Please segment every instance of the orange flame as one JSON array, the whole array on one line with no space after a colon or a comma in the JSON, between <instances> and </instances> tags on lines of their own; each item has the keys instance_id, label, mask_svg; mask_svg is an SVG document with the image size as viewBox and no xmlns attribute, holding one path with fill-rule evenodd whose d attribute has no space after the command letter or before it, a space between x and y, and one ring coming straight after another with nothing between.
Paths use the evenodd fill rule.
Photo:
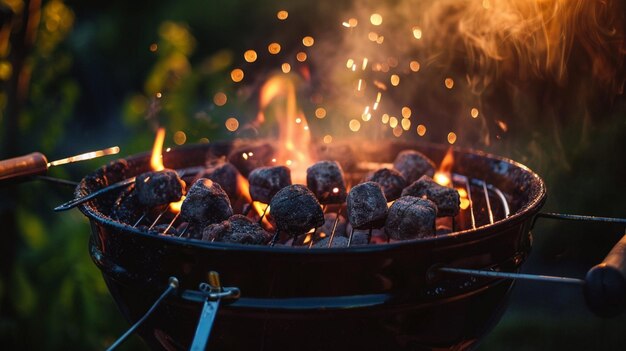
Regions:
<instances>
[{"instance_id":1,"label":"orange flame","mask_svg":"<svg viewBox=\"0 0 626 351\"><path fill-rule=\"evenodd\" d=\"M257 118L257 123L263 123L267 117L265 115L271 103L279 98L283 98L285 102L276 105L273 111L279 128L278 142L279 150L276 158L278 164L286 165L291 169L292 183L305 184L306 180L306 169L313 161L309 152L310 138L310 134L306 118L297 105L296 92L296 88L293 81L289 76L282 74L270 78L263 86L260 93L259 112Z\"/></svg>"},{"instance_id":2,"label":"orange flame","mask_svg":"<svg viewBox=\"0 0 626 351\"><path fill-rule=\"evenodd\" d=\"M267 209L265 215L262 220L263 225L267 228L273 227L267 218L267 214L269 214L269 208L266 208L270 205L256 201L252 201L249 191L249 183L247 179L240 175L238 175L237 180L239 187L241 191L240 195L245 199L247 203L251 203L254 211L260 216Z\"/></svg>"},{"instance_id":3,"label":"orange flame","mask_svg":"<svg viewBox=\"0 0 626 351\"><path fill-rule=\"evenodd\" d=\"M180 213L183 201L185 200L186 196L183 195L179 201L170 203L169 206L170 211L174 213Z\"/></svg>"},{"instance_id":4,"label":"orange flame","mask_svg":"<svg viewBox=\"0 0 626 351\"><path fill-rule=\"evenodd\" d=\"M450 174L454 163L453 149L450 147L447 152L442 161L439 168L435 173L433 179L434 181L443 186L449 186L451 183L451 178Z\"/></svg>"},{"instance_id":5,"label":"orange flame","mask_svg":"<svg viewBox=\"0 0 626 351\"><path fill-rule=\"evenodd\" d=\"M165 133L165 129L161 127L157 131L152 152L150 163L151 167L154 171L161 171L165 169L162 158L162 150L164 141Z\"/></svg>"}]
</instances>

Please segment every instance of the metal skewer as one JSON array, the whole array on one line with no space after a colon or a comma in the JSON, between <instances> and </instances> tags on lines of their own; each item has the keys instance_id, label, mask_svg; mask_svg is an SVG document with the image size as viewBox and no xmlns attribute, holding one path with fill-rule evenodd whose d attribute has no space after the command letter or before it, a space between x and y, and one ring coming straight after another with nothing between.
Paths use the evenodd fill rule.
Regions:
<instances>
[{"instance_id":1,"label":"metal skewer","mask_svg":"<svg viewBox=\"0 0 626 351\"><path fill-rule=\"evenodd\" d=\"M438 268L439 271L448 273L495 278L514 279L538 281L558 283L563 283L581 285L585 285L585 280L574 278L554 276L540 275L517 273L512 273L493 271L471 269L467 269L446 267Z\"/></svg>"},{"instance_id":2,"label":"metal skewer","mask_svg":"<svg viewBox=\"0 0 626 351\"><path fill-rule=\"evenodd\" d=\"M44 154L37 152L21 156L0 161L0 182L5 181L23 179L27 177L45 175L50 167L76 162L87 160L107 155L111 155L119 153L120 149L117 145L109 148L90 152L61 159L49 162Z\"/></svg>"}]
</instances>

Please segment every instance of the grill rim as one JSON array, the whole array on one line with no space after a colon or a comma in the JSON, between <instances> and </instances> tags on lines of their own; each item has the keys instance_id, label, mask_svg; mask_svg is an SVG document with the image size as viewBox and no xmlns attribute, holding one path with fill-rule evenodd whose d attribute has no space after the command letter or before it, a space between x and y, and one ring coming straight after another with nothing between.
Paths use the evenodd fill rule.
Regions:
<instances>
[{"instance_id":1,"label":"grill rim","mask_svg":"<svg viewBox=\"0 0 626 351\"><path fill-rule=\"evenodd\" d=\"M212 242L186 238L175 238L168 236L150 234L125 223L119 222L109 218L100 212L94 204L89 201L78 206L79 210L87 217L102 225L110 227L126 234L139 235L156 240L162 240L164 244L211 249L232 250L302 255L307 254L327 255L332 253L341 254L357 252L381 252L414 246L430 246L437 247L462 244L466 241L476 241L527 221L538 213L547 199L547 191L545 183L541 177L527 166L509 158L470 148L451 146L452 150L456 153L472 155L506 163L521 170L531 178L530 183L535 186L535 193L529 194L529 200L523 206L506 218L499 220L492 224L487 224L477 227L429 238L413 239L390 243L332 248L318 248L311 250L305 247L290 247L259 245L252 245ZM191 144L176 148L172 148L168 154L171 158L180 153L184 154L190 150L206 148L207 152L213 146L217 147L234 146L237 141L219 141L209 144ZM447 150L450 146L426 142L394 142L420 152L419 145L440 150ZM75 197L84 196L88 193L85 179L104 167L103 166L83 178L75 190ZM125 160L140 160L144 158L149 160L150 151L126 156Z\"/></svg>"}]
</instances>

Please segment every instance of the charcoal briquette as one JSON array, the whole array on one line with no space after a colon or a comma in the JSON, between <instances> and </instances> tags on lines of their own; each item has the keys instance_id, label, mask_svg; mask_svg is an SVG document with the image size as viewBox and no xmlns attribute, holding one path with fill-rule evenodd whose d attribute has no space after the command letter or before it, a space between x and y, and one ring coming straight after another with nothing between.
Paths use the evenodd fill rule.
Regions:
<instances>
[{"instance_id":1,"label":"charcoal briquette","mask_svg":"<svg viewBox=\"0 0 626 351\"><path fill-rule=\"evenodd\" d=\"M343 172L339 163L335 161L318 161L307 169L307 186L315 195L321 204L328 204L343 203L345 200L347 195Z\"/></svg>"},{"instance_id":2,"label":"charcoal briquette","mask_svg":"<svg viewBox=\"0 0 626 351\"><path fill-rule=\"evenodd\" d=\"M203 226L224 221L234 214L233 213L230 201L227 195L218 183L206 178L200 178L191 187L188 192L185 199L182 204L181 211L181 217L195 226L199 225Z\"/></svg>"},{"instance_id":3,"label":"charcoal briquette","mask_svg":"<svg viewBox=\"0 0 626 351\"><path fill-rule=\"evenodd\" d=\"M139 201L144 207L154 207L175 202L180 200L183 194L183 189L185 188L185 184L174 170L166 169L162 171L147 172L137 176L135 183Z\"/></svg>"},{"instance_id":4,"label":"charcoal briquette","mask_svg":"<svg viewBox=\"0 0 626 351\"><path fill-rule=\"evenodd\" d=\"M385 231L391 239L400 240L404 240L430 237L435 235L435 221L437 214L437 210L435 204L429 200L411 196L403 196L396 200L389 209L389 214L385 226Z\"/></svg>"},{"instance_id":5,"label":"charcoal briquette","mask_svg":"<svg viewBox=\"0 0 626 351\"><path fill-rule=\"evenodd\" d=\"M198 178L204 178L209 179L219 184L229 197L232 202L239 196L239 188L238 179L240 174L235 166L228 162L222 162L211 166L210 166L205 169Z\"/></svg>"},{"instance_id":6,"label":"charcoal briquette","mask_svg":"<svg viewBox=\"0 0 626 351\"><path fill-rule=\"evenodd\" d=\"M343 247L347 247L348 245L348 238L347 238L343 236L337 236L335 235L332 242L330 247L332 248ZM328 248L329 243L331 238L329 236L320 240L313 244L312 248Z\"/></svg>"},{"instance_id":7,"label":"charcoal briquette","mask_svg":"<svg viewBox=\"0 0 626 351\"><path fill-rule=\"evenodd\" d=\"M248 176L250 196L255 201L259 201L266 204L269 203L276 193L283 188L291 184L291 173L290 169L284 166L274 166L272 167L260 167L253 170Z\"/></svg>"},{"instance_id":8,"label":"charcoal briquette","mask_svg":"<svg viewBox=\"0 0 626 351\"><path fill-rule=\"evenodd\" d=\"M382 187L378 183L372 182L364 182L353 187L350 191L347 197L347 208L348 220L354 228L359 229L379 228L384 224L387 214L387 201L384 195Z\"/></svg>"},{"instance_id":9,"label":"charcoal briquette","mask_svg":"<svg viewBox=\"0 0 626 351\"><path fill-rule=\"evenodd\" d=\"M115 201L112 207L111 218L112 218L120 222L132 225L142 216L142 206L139 201L137 192L135 190L135 185L130 185L129 187L123 190Z\"/></svg>"},{"instance_id":10,"label":"charcoal briquette","mask_svg":"<svg viewBox=\"0 0 626 351\"><path fill-rule=\"evenodd\" d=\"M302 185L296 184L285 187L276 193L270 203L270 213L275 222L278 230L291 236L303 234L307 232L312 228L318 227L324 224L324 215L320 204L313 193L306 187Z\"/></svg>"},{"instance_id":11,"label":"charcoal briquette","mask_svg":"<svg viewBox=\"0 0 626 351\"><path fill-rule=\"evenodd\" d=\"M402 191L407 185L405 178L397 170L391 169L383 168L371 174L366 177L366 181L370 181L378 183L382 187L385 197L387 201L392 201L400 197Z\"/></svg>"},{"instance_id":12,"label":"charcoal briquette","mask_svg":"<svg viewBox=\"0 0 626 351\"><path fill-rule=\"evenodd\" d=\"M413 196L422 198L426 198L432 201L436 204L438 212L438 216L442 217L449 216L456 216L460 210L460 198L458 190L440 185L427 176L422 176L420 179L414 182L402 191L402 196Z\"/></svg>"},{"instance_id":13,"label":"charcoal briquette","mask_svg":"<svg viewBox=\"0 0 626 351\"><path fill-rule=\"evenodd\" d=\"M105 172L108 184L113 184L121 181L127 179L129 170L129 166L127 160L123 159L119 159L111 162L105 167Z\"/></svg>"},{"instance_id":14,"label":"charcoal briquette","mask_svg":"<svg viewBox=\"0 0 626 351\"><path fill-rule=\"evenodd\" d=\"M408 185L422 177L420 176L427 175L433 178L435 171L435 163L423 154L414 150L405 150L398 153L398 154L394 162L394 168L402 174Z\"/></svg>"},{"instance_id":15,"label":"charcoal briquette","mask_svg":"<svg viewBox=\"0 0 626 351\"><path fill-rule=\"evenodd\" d=\"M223 242L230 243L241 244L262 245L267 243L272 236L266 231L256 222L242 215L233 215L227 220L218 223L212 224L204 228L202 235L202 240L207 241Z\"/></svg>"}]
</instances>

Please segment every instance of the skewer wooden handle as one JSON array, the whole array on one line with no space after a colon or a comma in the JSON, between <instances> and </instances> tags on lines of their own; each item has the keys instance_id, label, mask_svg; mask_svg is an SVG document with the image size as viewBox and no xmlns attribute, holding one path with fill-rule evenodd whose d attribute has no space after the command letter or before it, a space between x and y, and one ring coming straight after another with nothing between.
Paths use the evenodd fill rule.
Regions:
<instances>
[{"instance_id":1,"label":"skewer wooden handle","mask_svg":"<svg viewBox=\"0 0 626 351\"><path fill-rule=\"evenodd\" d=\"M589 270L586 277L585 296L588 306L593 312L602 317L614 317L622 313L626 306L626 234L621 239L612 249L606 257L603 262L595 266Z\"/></svg>"},{"instance_id":2,"label":"skewer wooden handle","mask_svg":"<svg viewBox=\"0 0 626 351\"><path fill-rule=\"evenodd\" d=\"M35 152L30 154L0 161L0 181L5 181L29 176L46 174L48 167L48 162L45 156L39 152Z\"/></svg>"}]
</instances>

